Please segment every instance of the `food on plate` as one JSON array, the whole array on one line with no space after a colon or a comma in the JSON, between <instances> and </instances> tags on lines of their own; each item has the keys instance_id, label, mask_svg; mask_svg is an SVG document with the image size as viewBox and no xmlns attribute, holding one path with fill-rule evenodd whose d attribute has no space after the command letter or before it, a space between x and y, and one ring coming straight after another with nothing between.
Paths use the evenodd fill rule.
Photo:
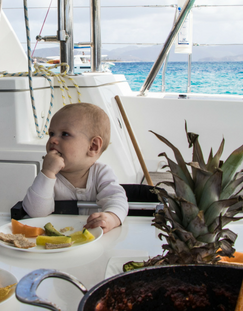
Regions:
<instances>
[{"instance_id":1,"label":"food on plate","mask_svg":"<svg viewBox=\"0 0 243 311\"><path fill-rule=\"evenodd\" d=\"M19 237L24 236L21 234L6 234L2 232L0 232L0 240L4 241L5 242L14 244L13 243L14 239L18 238Z\"/></svg>"},{"instance_id":2,"label":"food on plate","mask_svg":"<svg viewBox=\"0 0 243 311\"><path fill-rule=\"evenodd\" d=\"M37 245L41 245L45 246L46 243L57 244L67 243L71 243L72 242L71 237L67 236L38 236L36 239L36 243Z\"/></svg>"},{"instance_id":3,"label":"food on plate","mask_svg":"<svg viewBox=\"0 0 243 311\"><path fill-rule=\"evenodd\" d=\"M5 287L1 287L0 290L0 302L1 302L8 298L9 293L13 290L17 283L13 284L12 284Z\"/></svg>"},{"instance_id":4,"label":"food on plate","mask_svg":"<svg viewBox=\"0 0 243 311\"><path fill-rule=\"evenodd\" d=\"M29 226L22 223L14 219L11 219L12 227L12 233L15 234L22 234L26 237L35 237L39 235L44 234L45 232L42 228Z\"/></svg>"},{"instance_id":5,"label":"food on plate","mask_svg":"<svg viewBox=\"0 0 243 311\"><path fill-rule=\"evenodd\" d=\"M95 239L94 235L91 233L85 228L86 229L82 229L84 230L82 231L84 236L85 236L88 241L91 241Z\"/></svg>"},{"instance_id":6,"label":"food on plate","mask_svg":"<svg viewBox=\"0 0 243 311\"><path fill-rule=\"evenodd\" d=\"M86 228L81 231L77 231L69 235L69 234L66 235L60 232L60 231L64 232L74 230L74 228L70 226L64 227L64 228L59 231L49 221L44 227L44 229L39 227L34 227L26 225L14 219L11 220L13 234L6 234L0 231L0 240L9 243L18 248L28 249L37 246L43 246L47 249L54 249L70 247L75 243L79 243L82 244L87 243L95 239L95 236L88 231ZM36 238L35 242L27 239L26 237L32 238Z\"/></svg>"},{"instance_id":7,"label":"food on plate","mask_svg":"<svg viewBox=\"0 0 243 311\"><path fill-rule=\"evenodd\" d=\"M6 234L2 232L0 232L0 240L10 243L19 248L23 248L27 249L35 246L36 244L34 243L29 241L24 235L20 234Z\"/></svg>"},{"instance_id":8,"label":"food on plate","mask_svg":"<svg viewBox=\"0 0 243 311\"><path fill-rule=\"evenodd\" d=\"M59 231L55 229L53 225L50 222L48 223L44 226L45 230L45 234L48 236L63 236L65 235L59 232Z\"/></svg>"},{"instance_id":9,"label":"food on plate","mask_svg":"<svg viewBox=\"0 0 243 311\"><path fill-rule=\"evenodd\" d=\"M64 243L58 244L46 243L45 246L46 249L55 249L62 248L71 247L73 243Z\"/></svg>"},{"instance_id":10,"label":"food on plate","mask_svg":"<svg viewBox=\"0 0 243 311\"><path fill-rule=\"evenodd\" d=\"M71 245L75 243L80 243L80 244L89 242L95 239L94 235L90 233L87 229L83 229L82 231L78 231L73 233L68 236L64 235L38 236L36 239L36 244L45 246L46 249L51 249L67 247L73 246ZM50 222L45 227L49 233L50 235L50 232L59 233L53 226Z\"/></svg>"},{"instance_id":11,"label":"food on plate","mask_svg":"<svg viewBox=\"0 0 243 311\"><path fill-rule=\"evenodd\" d=\"M70 235L71 239L72 237L72 242L77 243L86 243L91 241L95 239L94 235L90 233L87 229L83 229L82 231L78 231L71 234Z\"/></svg>"},{"instance_id":12,"label":"food on plate","mask_svg":"<svg viewBox=\"0 0 243 311\"><path fill-rule=\"evenodd\" d=\"M15 240L14 241L14 245L18 248L28 249L29 248L35 247L36 245L35 243L31 242L25 237L23 236L22 238L18 238Z\"/></svg>"},{"instance_id":13,"label":"food on plate","mask_svg":"<svg viewBox=\"0 0 243 311\"><path fill-rule=\"evenodd\" d=\"M72 231L75 229L72 227L67 227L60 229L60 232L63 233L68 231Z\"/></svg>"}]
</instances>

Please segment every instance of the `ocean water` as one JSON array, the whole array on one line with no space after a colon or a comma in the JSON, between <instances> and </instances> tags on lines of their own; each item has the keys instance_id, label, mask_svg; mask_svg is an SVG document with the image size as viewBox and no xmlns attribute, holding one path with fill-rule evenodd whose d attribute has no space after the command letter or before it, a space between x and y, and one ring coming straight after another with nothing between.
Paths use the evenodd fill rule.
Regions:
<instances>
[{"instance_id":1,"label":"ocean water","mask_svg":"<svg viewBox=\"0 0 243 311\"><path fill-rule=\"evenodd\" d=\"M220 94L243 95L243 62L192 62L191 71L191 92L195 93ZM124 74L130 86L133 91L139 91L147 77L153 65L153 62L116 62L114 67L110 68L114 74ZM168 62L165 78L165 88L166 92L187 92L187 62ZM149 91L161 91L162 83L162 70L161 68Z\"/></svg>"}]
</instances>

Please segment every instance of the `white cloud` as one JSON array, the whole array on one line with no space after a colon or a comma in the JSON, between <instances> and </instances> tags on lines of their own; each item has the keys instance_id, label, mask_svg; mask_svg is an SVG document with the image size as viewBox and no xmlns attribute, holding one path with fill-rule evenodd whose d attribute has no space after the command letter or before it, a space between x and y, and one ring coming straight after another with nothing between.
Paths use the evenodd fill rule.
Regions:
<instances>
[{"instance_id":1,"label":"white cloud","mask_svg":"<svg viewBox=\"0 0 243 311\"><path fill-rule=\"evenodd\" d=\"M150 43L165 42L173 21L175 8L147 7L140 7L144 5L165 5L174 4L178 1L164 0L101 0L101 11L102 43L115 43L112 45L103 45L104 48L114 48L116 43L120 42L127 43ZM226 7L194 8L193 11L194 20L193 25L193 41L199 43L217 44L238 43L243 43L242 35L243 31L243 24L242 20L243 12L243 6L235 6L238 5L243 5L243 0L196 0L195 5L226 5L230 4L236 7ZM90 40L89 9L89 0L73 0L74 10L73 14L74 18L74 41L79 42L83 41L86 42ZM40 9L29 9L29 14L31 33L31 40L35 43L35 37L39 34L50 0L43 0L37 3L36 0L28 0L28 7L37 7ZM4 9L5 13L9 20L21 42L26 41L24 19L24 13L22 9ZM43 30L43 35L55 35L57 30L57 14L56 9L51 8L50 12ZM20 8L24 6L22 0L13 0L9 1L3 0L3 8ZM56 6L56 1L53 1L52 7ZM137 6L128 8L124 6ZM46 7L41 9L38 7Z\"/></svg>"}]
</instances>

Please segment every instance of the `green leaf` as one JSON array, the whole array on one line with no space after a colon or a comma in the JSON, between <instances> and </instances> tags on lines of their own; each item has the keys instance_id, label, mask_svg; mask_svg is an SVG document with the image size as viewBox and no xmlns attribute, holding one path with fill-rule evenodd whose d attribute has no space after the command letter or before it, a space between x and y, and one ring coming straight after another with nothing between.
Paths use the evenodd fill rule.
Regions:
<instances>
[{"instance_id":1,"label":"green leaf","mask_svg":"<svg viewBox=\"0 0 243 311\"><path fill-rule=\"evenodd\" d=\"M208 244L209 243L214 243L216 241L216 237L215 233L213 233L209 232L209 233L204 234L197 237L197 240L204 243Z\"/></svg>"},{"instance_id":2,"label":"green leaf","mask_svg":"<svg viewBox=\"0 0 243 311\"><path fill-rule=\"evenodd\" d=\"M222 187L223 190L229 183L231 181L243 159L243 145L237 149L231 153L231 154L223 164L221 168L223 172Z\"/></svg>"},{"instance_id":3,"label":"green leaf","mask_svg":"<svg viewBox=\"0 0 243 311\"><path fill-rule=\"evenodd\" d=\"M185 119L185 129L187 137L187 139L189 144L189 148L193 147L192 146L197 140L199 136L200 135L190 132L187 131L187 123Z\"/></svg>"},{"instance_id":4,"label":"green leaf","mask_svg":"<svg viewBox=\"0 0 243 311\"><path fill-rule=\"evenodd\" d=\"M226 214L228 217L228 213L233 211L237 211L239 214L239 212L243 212L243 197L241 196L237 196L238 200L239 201L235 204L230 206L227 211Z\"/></svg>"},{"instance_id":5,"label":"green leaf","mask_svg":"<svg viewBox=\"0 0 243 311\"><path fill-rule=\"evenodd\" d=\"M188 230L192 233L195 238L197 238L197 237L205 234L209 232L208 231L207 227L205 223L203 212L204 211L200 211L196 217L188 224L187 229Z\"/></svg>"},{"instance_id":6,"label":"green leaf","mask_svg":"<svg viewBox=\"0 0 243 311\"><path fill-rule=\"evenodd\" d=\"M213 151L211 147L208 159L207 164L208 166L208 164L213 158Z\"/></svg>"},{"instance_id":7,"label":"green leaf","mask_svg":"<svg viewBox=\"0 0 243 311\"><path fill-rule=\"evenodd\" d=\"M178 176L182 179L188 184L188 180L184 173L184 172L178 164L174 162L169 158L168 158L166 153L162 153L160 154L159 155L159 156L163 156L166 157L169 166L172 174L174 174Z\"/></svg>"},{"instance_id":8,"label":"green leaf","mask_svg":"<svg viewBox=\"0 0 243 311\"><path fill-rule=\"evenodd\" d=\"M215 219L216 218L221 214L225 212L228 208L230 206L238 202L238 198L231 198L233 199L229 199L217 201L212 203L207 210L204 215L206 224L208 226L212 224Z\"/></svg>"},{"instance_id":9,"label":"green leaf","mask_svg":"<svg viewBox=\"0 0 243 311\"><path fill-rule=\"evenodd\" d=\"M175 200L173 200L170 198L168 198L168 201L169 207L173 216L172 216L174 221L179 222L177 223L181 224L181 220L182 216L180 215L182 215L180 207Z\"/></svg>"},{"instance_id":10,"label":"green leaf","mask_svg":"<svg viewBox=\"0 0 243 311\"><path fill-rule=\"evenodd\" d=\"M217 152L215 155L211 160L210 156L207 164L206 167L208 171L214 172L215 170L215 169L219 168L220 159L222 155L224 147L225 139L224 141L224 137Z\"/></svg>"},{"instance_id":11,"label":"green leaf","mask_svg":"<svg viewBox=\"0 0 243 311\"><path fill-rule=\"evenodd\" d=\"M220 199L226 199L230 197L234 192L237 187L243 182L243 175L242 177L237 179L233 180L227 184L227 185L223 190L220 195Z\"/></svg>"},{"instance_id":12,"label":"green leaf","mask_svg":"<svg viewBox=\"0 0 243 311\"><path fill-rule=\"evenodd\" d=\"M187 201L193 203L191 204L197 205L197 204L194 193L193 192L190 186L182 180L182 179L175 175L173 175L173 179L174 179L176 195L177 195L178 199L182 198Z\"/></svg>"},{"instance_id":13,"label":"green leaf","mask_svg":"<svg viewBox=\"0 0 243 311\"><path fill-rule=\"evenodd\" d=\"M180 223L180 219L182 219L182 215L180 207L176 200L171 196L163 189L162 189L155 188L150 191L158 195L158 199L166 205L165 197L167 200L171 210L175 212L175 217L177 217L178 218L174 219Z\"/></svg>"},{"instance_id":14,"label":"green leaf","mask_svg":"<svg viewBox=\"0 0 243 311\"><path fill-rule=\"evenodd\" d=\"M193 188L193 181L191 176L187 168L184 160L179 150L165 138L162 136L150 130L150 132L157 136L157 138L158 138L163 142L169 147L171 148L174 153L175 157L176 160L178 164L181 168L185 175L191 188Z\"/></svg>"},{"instance_id":15,"label":"green leaf","mask_svg":"<svg viewBox=\"0 0 243 311\"><path fill-rule=\"evenodd\" d=\"M200 168L205 170L206 168L204 159L200 144L199 145L198 139L199 135L194 133L188 132L187 129L187 123L185 120L185 129L187 137L187 139L189 144L189 148L193 145L192 161L194 162L198 162ZM195 181L195 177L196 171L195 172L192 168L193 178Z\"/></svg>"},{"instance_id":16,"label":"green leaf","mask_svg":"<svg viewBox=\"0 0 243 311\"><path fill-rule=\"evenodd\" d=\"M219 200L220 193L221 189L222 175L222 171L219 169L217 169L213 175L209 178L204 187L202 193L201 199L199 205L198 205L200 210L202 210L205 212L206 212L209 206L214 202Z\"/></svg>"},{"instance_id":17,"label":"green leaf","mask_svg":"<svg viewBox=\"0 0 243 311\"><path fill-rule=\"evenodd\" d=\"M194 161L193 163L189 163L189 165L193 166L195 168L194 173L195 178L194 179L194 191L196 198L197 202L200 202L203 190L204 187L210 176L212 176L212 173L208 171L201 169Z\"/></svg>"},{"instance_id":18,"label":"green leaf","mask_svg":"<svg viewBox=\"0 0 243 311\"><path fill-rule=\"evenodd\" d=\"M206 170L206 167L202 151L199 143L198 140L196 140L193 145L193 160L194 162L198 162L200 167L205 170Z\"/></svg>"},{"instance_id":19,"label":"green leaf","mask_svg":"<svg viewBox=\"0 0 243 311\"><path fill-rule=\"evenodd\" d=\"M183 217L183 218L182 222L184 227L186 228L189 223L190 222L198 215L199 211L198 207L190 202L185 201L181 201L181 209Z\"/></svg>"},{"instance_id":20,"label":"green leaf","mask_svg":"<svg viewBox=\"0 0 243 311\"><path fill-rule=\"evenodd\" d=\"M236 215L241 211L241 209L237 209L230 212L227 211L221 218L216 218L212 224L208 227L208 230L211 232L215 232L219 229L220 225L222 228L229 223L233 221L234 222L243 219L243 215L242 217L233 217Z\"/></svg>"}]
</instances>

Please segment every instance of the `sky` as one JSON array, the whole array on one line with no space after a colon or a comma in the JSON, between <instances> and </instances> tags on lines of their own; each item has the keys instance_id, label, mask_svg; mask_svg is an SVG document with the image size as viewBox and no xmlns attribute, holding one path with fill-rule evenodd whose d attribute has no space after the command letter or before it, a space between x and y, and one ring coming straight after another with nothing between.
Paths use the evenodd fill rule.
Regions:
<instances>
[{"instance_id":1,"label":"sky","mask_svg":"<svg viewBox=\"0 0 243 311\"><path fill-rule=\"evenodd\" d=\"M135 44L143 45L150 44L164 43L173 24L175 9L172 5L177 4L177 0L100 0L101 6L101 32L102 48L109 50ZM193 13L193 42L200 44L243 44L243 0L196 0L194 4ZM90 0L73 0L74 42L90 42L90 19L89 6ZM9 20L19 39L23 44L24 49L26 50L26 39L23 4L23 0L0 0L4 12ZM35 45L35 37L39 34L51 0L44 0L40 1L32 0L28 0L27 2L30 25L31 40L33 49ZM57 9L56 11L57 0L52 0L52 5L42 31L42 35L56 35L57 27ZM38 43L37 48L56 46L49 43ZM211 7L203 7L200 5L211 5ZM159 7L163 5L170 5L167 7ZM143 7L148 4L152 7ZM232 7L226 6L230 3ZM226 5L221 7L216 5Z\"/></svg>"}]
</instances>

